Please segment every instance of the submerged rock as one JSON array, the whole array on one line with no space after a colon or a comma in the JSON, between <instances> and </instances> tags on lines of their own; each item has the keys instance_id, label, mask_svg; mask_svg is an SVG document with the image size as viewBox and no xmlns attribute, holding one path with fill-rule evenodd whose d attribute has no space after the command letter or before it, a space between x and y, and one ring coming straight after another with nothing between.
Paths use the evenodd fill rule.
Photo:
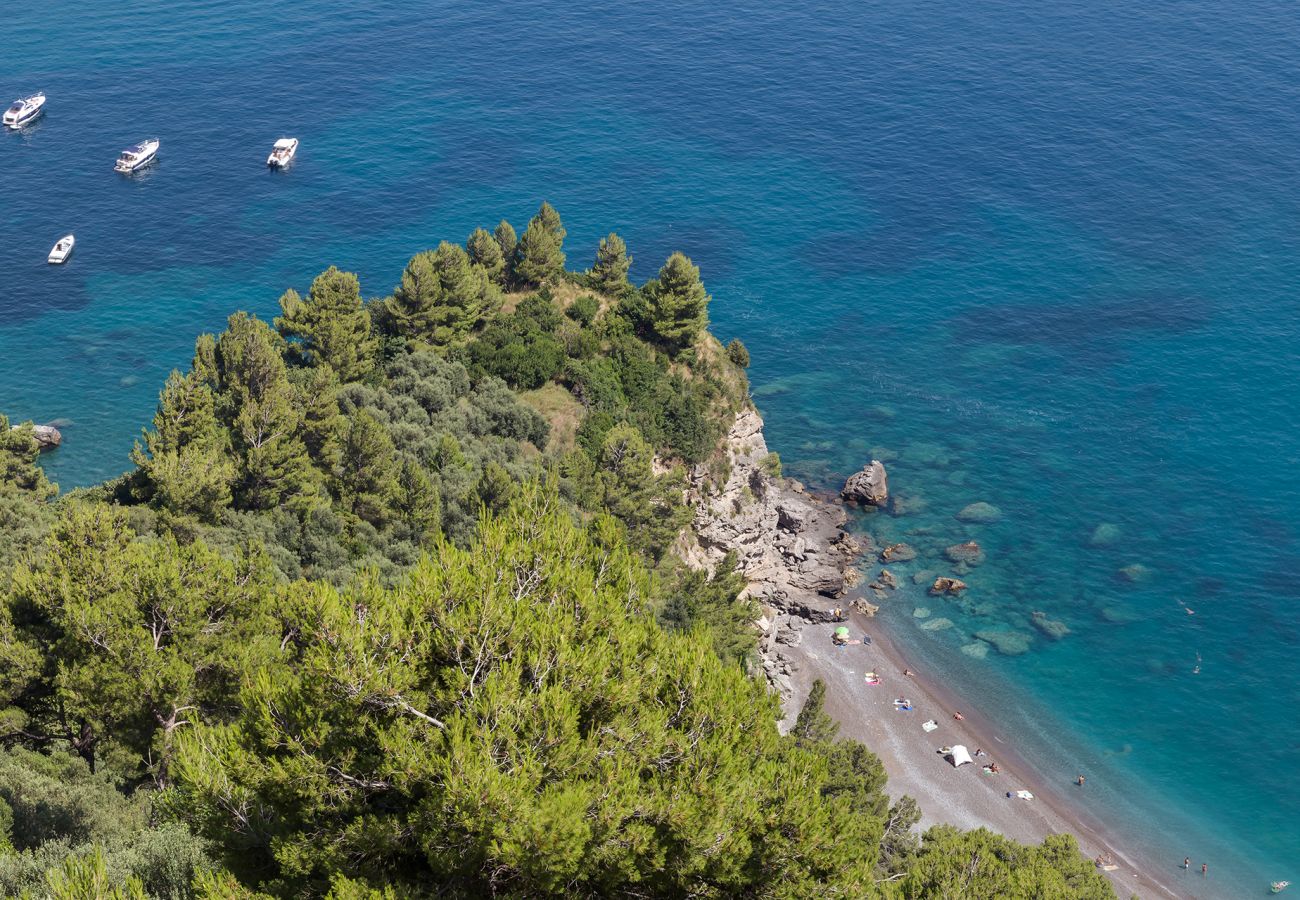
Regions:
<instances>
[{"instance_id":1,"label":"submerged rock","mask_svg":"<svg viewBox=\"0 0 1300 900\"><path fill-rule=\"evenodd\" d=\"M983 630L974 633L974 637L991 645L1002 655L1015 656L1022 655L1028 652L1033 638L1029 634L1011 630Z\"/></svg>"},{"instance_id":2,"label":"submerged rock","mask_svg":"<svg viewBox=\"0 0 1300 900\"><path fill-rule=\"evenodd\" d=\"M1047 637L1053 640L1059 640L1071 632L1069 628L1063 621L1049 619L1043 611L1034 611L1031 616L1032 624Z\"/></svg>"},{"instance_id":3,"label":"submerged rock","mask_svg":"<svg viewBox=\"0 0 1300 900\"><path fill-rule=\"evenodd\" d=\"M873 506L884 506L889 500L886 469L880 460L872 460L866 467L848 478L840 495L845 499Z\"/></svg>"},{"instance_id":4,"label":"submerged rock","mask_svg":"<svg viewBox=\"0 0 1300 900\"><path fill-rule=\"evenodd\" d=\"M925 442L918 442L907 447L904 454L904 458L913 463L925 466L946 467L951 464L951 458L946 448L937 444Z\"/></svg>"},{"instance_id":5,"label":"submerged rock","mask_svg":"<svg viewBox=\"0 0 1300 900\"><path fill-rule=\"evenodd\" d=\"M937 631L949 629L955 625L951 619L939 617L941 618L935 618L925 622L919 626L922 630L929 631Z\"/></svg>"},{"instance_id":6,"label":"submerged rock","mask_svg":"<svg viewBox=\"0 0 1300 900\"><path fill-rule=\"evenodd\" d=\"M935 595L948 594L955 595L967 589L967 584L959 579L947 577L937 577L928 591L930 594Z\"/></svg>"},{"instance_id":7,"label":"submerged rock","mask_svg":"<svg viewBox=\"0 0 1300 900\"><path fill-rule=\"evenodd\" d=\"M1112 523L1100 523L1093 531L1088 542L1091 546L1098 547L1112 546L1120 541L1121 533L1120 527Z\"/></svg>"},{"instance_id":8,"label":"submerged rock","mask_svg":"<svg viewBox=\"0 0 1300 900\"><path fill-rule=\"evenodd\" d=\"M932 582L937 573L933 570L923 570L913 574L912 579L913 583L919 585Z\"/></svg>"},{"instance_id":9,"label":"submerged rock","mask_svg":"<svg viewBox=\"0 0 1300 900\"><path fill-rule=\"evenodd\" d=\"M1139 583L1149 580L1153 573L1152 569L1140 563L1133 563L1118 570L1118 575L1121 579L1130 583Z\"/></svg>"},{"instance_id":10,"label":"submerged rock","mask_svg":"<svg viewBox=\"0 0 1300 900\"><path fill-rule=\"evenodd\" d=\"M977 659L985 659L989 651L989 645L981 641L977 641L961 646L961 652L970 657Z\"/></svg>"},{"instance_id":11,"label":"submerged rock","mask_svg":"<svg viewBox=\"0 0 1300 900\"><path fill-rule=\"evenodd\" d=\"M1099 616L1105 621L1111 624L1129 624L1140 621L1141 617L1135 612L1127 607L1116 605L1104 607L1099 611Z\"/></svg>"},{"instance_id":12,"label":"submerged rock","mask_svg":"<svg viewBox=\"0 0 1300 900\"><path fill-rule=\"evenodd\" d=\"M946 557L954 563L960 563L973 567L982 564L985 560L985 553L977 542L971 541L947 547L944 552Z\"/></svg>"},{"instance_id":13,"label":"submerged rock","mask_svg":"<svg viewBox=\"0 0 1300 900\"><path fill-rule=\"evenodd\" d=\"M956 514L956 518L963 522L974 524L988 524L996 522L1001 519L1002 513L997 507L985 502L978 502L967 505Z\"/></svg>"},{"instance_id":14,"label":"submerged rock","mask_svg":"<svg viewBox=\"0 0 1300 900\"><path fill-rule=\"evenodd\" d=\"M917 551L912 547L905 543L898 543L887 546L881 553L880 556L882 562L907 562L916 559L917 555Z\"/></svg>"},{"instance_id":15,"label":"submerged rock","mask_svg":"<svg viewBox=\"0 0 1300 900\"><path fill-rule=\"evenodd\" d=\"M930 617L931 613L930 609L923 607L916 607L913 611L914 618L923 619Z\"/></svg>"}]
</instances>

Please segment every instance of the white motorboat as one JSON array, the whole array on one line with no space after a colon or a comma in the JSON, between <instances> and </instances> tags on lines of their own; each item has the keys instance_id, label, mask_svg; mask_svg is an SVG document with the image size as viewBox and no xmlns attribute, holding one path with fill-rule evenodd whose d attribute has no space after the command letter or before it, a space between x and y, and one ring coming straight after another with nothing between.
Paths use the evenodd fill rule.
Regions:
<instances>
[{"instance_id":1,"label":"white motorboat","mask_svg":"<svg viewBox=\"0 0 1300 900\"><path fill-rule=\"evenodd\" d=\"M267 160L267 165L271 167L285 167L294 157L299 145L298 138L281 138L275 142L273 149Z\"/></svg>"},{"instance_id":2,"label":"white motorboat","mask_svg":"<svg viewBox=\"0 0 1300 900\"><path fill-rule=\"evenodd\" d=\"M17 129L29 123L41 115L47 98L42 92L28 97L16 100L3 114L3 125L12 128Z\"/></svg>"},{"instance_id":3,"label":"white motorboat","mask_svg":"<svg viewBox=\"0 0 1300 900\"><path fill-rule=\"evenodd\" d=\"M53 264L60 264L64 263L73 251L75 244L75 238L73 234L68 234L58 240L51 250L48 257L48 263Z\"/></svg>"},{"instance_id":4,"label":"white motorboat","mask_svg":"<svg viewBox=\"0 0 1300 900\"><path fill-rule=\"evenodd\" d=\"M116 162L114 167L116 171L124 173L132 173L149 164L156 158L160 143L157 138L153 138L123 150Z\"/></svg>"}]
</instances>

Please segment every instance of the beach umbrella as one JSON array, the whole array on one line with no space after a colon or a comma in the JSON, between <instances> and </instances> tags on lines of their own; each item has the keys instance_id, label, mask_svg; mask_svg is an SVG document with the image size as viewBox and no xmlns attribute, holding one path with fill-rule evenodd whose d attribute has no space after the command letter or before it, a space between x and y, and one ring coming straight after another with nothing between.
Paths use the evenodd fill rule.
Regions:
<instances>
[{"instance_id":1,"label":"beach umbrella","mask_svg":"<svg viewBox=\"0 0 1300 900\"><path fill-rule=\"evenodd\" d=\"M835 629L835 634L837 637L848 638L850 633L849 627L844 626L840 626Z\"/></svg>"}]
</instances>

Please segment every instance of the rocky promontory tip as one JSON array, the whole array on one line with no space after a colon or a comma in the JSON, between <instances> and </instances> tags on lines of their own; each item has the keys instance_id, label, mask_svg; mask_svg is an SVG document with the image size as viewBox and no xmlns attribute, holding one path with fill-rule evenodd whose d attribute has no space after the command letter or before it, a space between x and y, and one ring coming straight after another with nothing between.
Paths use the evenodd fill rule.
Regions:
<instances>
[{"instance_id":1,"label":"rocky promontory tip","mask_svg":"<svg viewBox=\"0 0 1300 900\"><path fill-rule=\"evenodd\" d=\"M844 499L872 506L884 506L889 498L886 469L880 460L872 460L867 466L847 479L841 495Z\"/></svg>"}]
</instances>

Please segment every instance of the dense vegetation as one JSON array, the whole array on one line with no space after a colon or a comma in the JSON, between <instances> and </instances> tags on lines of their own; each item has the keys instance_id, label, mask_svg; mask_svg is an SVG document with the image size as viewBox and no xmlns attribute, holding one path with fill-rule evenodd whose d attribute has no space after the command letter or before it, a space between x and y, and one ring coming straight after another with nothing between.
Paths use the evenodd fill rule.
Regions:
<instances>
[{"instance_id":1,"label":"dense vegetation","mask_svg":"<svg viewBox=\"0 0 1300 900\"><path fill-rule=\"evenodd\" d=\"M42 474L31 429L0 426L0 894L66 897L448 896L1105 897L1111 893L1067 836L1028 848L988 833L935 828L918 837L916 804L887 799L880 761L860 743L838 740L817 685L788 737L777 732L778 704L749 673L754 613L730 564L711 575L684 567L671 549L690 516L682 497L686 465L715 466L719 436L747 398L744 344L722 346L707 332L708 295L691 260L675 253L646 285L630 285L627 246L613 233L600 241L590 271L566 272L565 227L545 203L520 236L508 222L414 256L390 296L364 301L356 276L328 268L303 295L287 290L272 324L238 312L221 334L200 336L189 370L172 374L123 478L60 498Z\"/></svg>"}]
</instances>

